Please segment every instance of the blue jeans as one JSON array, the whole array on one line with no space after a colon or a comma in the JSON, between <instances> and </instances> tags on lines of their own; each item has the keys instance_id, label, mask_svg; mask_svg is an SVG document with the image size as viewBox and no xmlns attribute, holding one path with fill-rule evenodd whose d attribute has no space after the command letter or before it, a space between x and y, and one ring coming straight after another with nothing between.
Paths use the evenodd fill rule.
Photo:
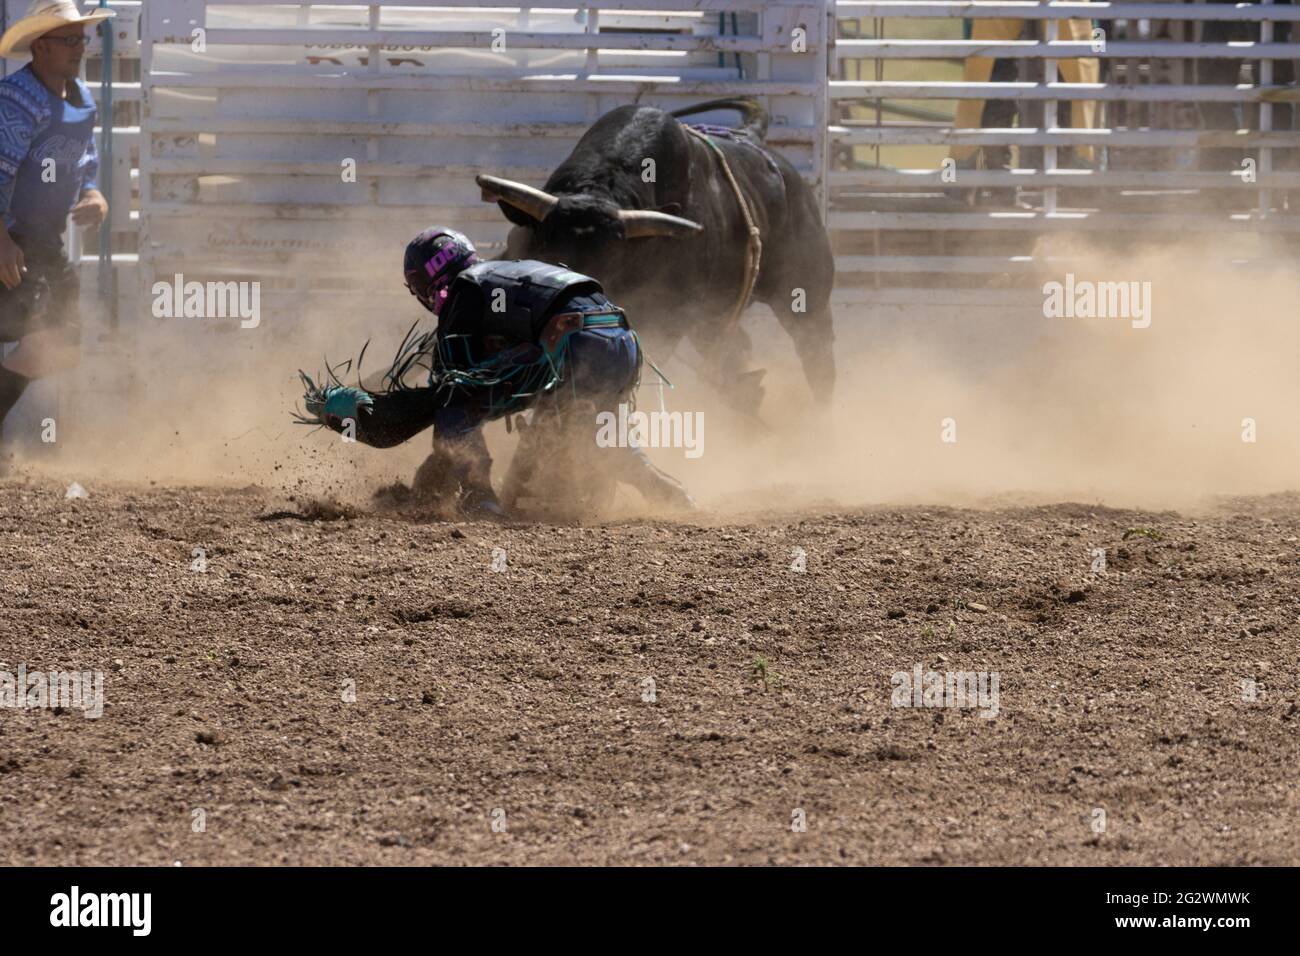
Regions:
<instances>
[{"instance_id":1,"label":"blue jeans","mask_svg":"<svg viewBox=\"0 0 1300 956\"><path fill-rule=\"evenodd\" d=\"M20 286L12 291L0 285L0 342L15 342L40 329L79 326L79 280L76 267L68 261L60 239L38 240L15 234L11 236L23 252L27 271Z\"/></svg>"}]
</instances>

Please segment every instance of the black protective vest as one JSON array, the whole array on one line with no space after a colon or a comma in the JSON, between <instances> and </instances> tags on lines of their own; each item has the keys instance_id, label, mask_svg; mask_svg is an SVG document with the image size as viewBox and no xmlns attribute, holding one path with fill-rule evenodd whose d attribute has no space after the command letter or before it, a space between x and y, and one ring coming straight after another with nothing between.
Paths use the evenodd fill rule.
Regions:
<instances>
[{"instance_id":1,"label":"black protective vest","mask_svg":"<svg viewBox=\"0 0 1300 956\"><path fill-rule=\"evenodd\" d=\"M479 288L485 303L480 333L482 337L501 336L509 343L538 342L549 311L567 294L585 294L604 291L597 280L565 268L533 260L494 260L479 263L461 272L454 281L450 296L454 298L458 285L468 284Z\"/></svg>"}]
</instances>

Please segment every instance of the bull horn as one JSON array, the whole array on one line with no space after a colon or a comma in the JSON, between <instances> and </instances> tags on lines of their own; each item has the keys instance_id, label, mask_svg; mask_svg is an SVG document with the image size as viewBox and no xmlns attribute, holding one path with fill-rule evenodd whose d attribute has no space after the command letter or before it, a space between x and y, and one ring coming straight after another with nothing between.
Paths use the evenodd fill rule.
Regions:
<instances>
[{"instance_id":1,"label":"bull horn","mask_svg":"<svg viewBox=\"0 0 1300 956\"><path fill-rule=\"evenodd\" d=\"M504 202L526 214L538 222L542 221L558 202L556 197L539 189L517 182L482 174L475 177L480 188L483 200Z\"/></svg>"},{"instance_id":2,"label":"bull horn","mask_svg":"<svg viewBox=\"0 0 1300 956\"><path fill-rule=\"evenodd\" d=\"M618 217L623 224L626 238L659 237L685 237L703 232L703 226L693 221L661 212L642 210L619 210Z\"/></svg>"}]
</instances>

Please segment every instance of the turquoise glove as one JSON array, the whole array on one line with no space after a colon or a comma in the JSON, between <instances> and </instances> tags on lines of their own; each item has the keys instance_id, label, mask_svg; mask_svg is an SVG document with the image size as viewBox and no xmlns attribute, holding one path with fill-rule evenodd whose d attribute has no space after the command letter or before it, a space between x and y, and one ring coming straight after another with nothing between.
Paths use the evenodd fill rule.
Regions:
<instances>
[{"instance_id":1,"label":"turquoise glove","mask_svg":"<svg viewBox=\"0 0 1300 956\"><path fill-rule=\"evenodd\" d=\"M359 420L362 409L373 410L374 402L372 396L358 388L334 386L325 390L325 400L323 408L323 420L327 426L336 431L341 431L343 420L350 419L354 422Z\"/></svg>"},{"instance_id":2,"label":"turquoise glove","mask_svg":"<svg viewBox=\"0 0 1300 956\"><path fill-rule=\"evenodd\" d=\"M334 431L342 432L344 420L359 421L363 409L368 412L374 408L374 398L362 389L338 385L326 387L317 386L305 373L299 372L307 391L304 396L306 415L298 415L299 423L324 425Z\"/></svg>"}]
</instances>

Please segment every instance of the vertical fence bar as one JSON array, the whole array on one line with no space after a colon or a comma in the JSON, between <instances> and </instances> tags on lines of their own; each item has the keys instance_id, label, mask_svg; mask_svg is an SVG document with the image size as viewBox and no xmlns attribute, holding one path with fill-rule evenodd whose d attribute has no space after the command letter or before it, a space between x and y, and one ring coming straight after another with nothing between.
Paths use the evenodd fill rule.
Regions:
<instances>
[{"instance_id":1,"label":"vertical fence bar","mask_svg":"<svg viewBox=\"0 0 1300 956\"><path fill-rule=\"evenodd\" d=\"M115 168L114 161L113 55L114 51L114 29L111 21L102 21L100 25L101 35L101 177L104 195L109 207L109 214L100 226L99 243L98 284L101 298L107 298L109 331L116 332L119 319L117 277L112 260L112 212L115 200L114 191ZM100 0L99 8L108 8L108 0ZM128 195L124 201L131 201Z\"/></svg>"},{"instance_id":2,"label":"vertical fence bar","mask_svg":"<svg viewBox=\"0 0 1300 956\"><path fill-rule=\"evenodd\" d=\"M873 255L878 258L883 255L883 238L882 231L878 229L873 232ZM884 81L884 59L877 58L874 62L873 78L878 82ZM873 33L877 39L883 39L885 31L885 18L876 18L873 22ZM883 127L884 99L879 97L876 101L876 128ZM873 274L872 283L876 290L882 289L882 277L880 271L876 270ZM877 168L881 168L882 152L882 146L878 141L875 147L875 164Z\"/></svg>"},{"instance_id":3,"label":"vertical fence bar","mask_svg":"<svg viewBox=\"0 0 1300 956\"><path fill-rule=\"evenodd\" d=\"M1265 57L1259 62L1259 74L1255 78L1256 88L1272 86L1274 80L1274 64L1272 59ZM1272 172L1273 164L1272 146L1260 145L1259 150L1258 172L1261 184L1265 176ZM1259 107L1259 130L1263 133L1271 132L1273 128L1273 103L1261 100ZM1271 190L1262 184L1258 191L1258 209L1261 218L1268 217L1272 203ZM1272 43L1274 38L1274 25L1272 20L1260 21L1260 44L1265 45ZM1273 0L1260 0L1261 5L1267 7L1272 5Z\"/></svg>"},{"instance_id":4,"label":"vertical fence bar","mask_svg":"<svg viewBox=\"0 0 1300 956\"><path fill-rule=\"evenodd\" d=\"M383 51L381 45L376 43L368 47L368 71L373 76L378 76L383 70ZM372 202L380 203L382 186L377 176L362 176L358 173L357 182L363 182ZM380 91L372 87L366 90L366 101L367 115L373 118L381 115ZM366 139L366 161L373 167L380 161L380 138L370 134ZM368 10L368 28L373 31L378 31L382 22L382 5L372 4ZM305 274L294 275L294 286L304 292L309 280Z\"/></svg>"},{"instance_id":5,"label":"vertical fence bar","mask_svg":"<svg viewBox=\"0 0 1300 956\"><path fill-rule=\"evenodd\" d=\"M137 243L137 292L144 303L144 290L152 288L155 269L151 245L152 219L152 170L153 166L152 117L152 71L153 35L150 10L144 7L141 12L140 59L140 125L138 183L140 198L140 210Z\"/></svg>"},{"instance_id":6,"label":"vertical fence bar","mask_svg":"<svg viewBox=\"0 0 1300 956\"><path fill-rule=\"evenodd\" d=\"M1044 114L1043 129L1049 132L1059 127L1058 102L1054 97L1044 102ZM1047 143L1043 149L1043 170L1049 174L1057 170L1057 146L1053 143ZM1057 213L1058 189L1055 184L1049 184L1044 191L1044 211L1048 216ZM1057 81L1057 63L1055 58L1048 58L1044 61L1043 82L1049 85ZM1045 22L1040 19L1039 23L1044 27L1044 35L1048 44L1054 43L1058 38L1058 20L1050 19ZM1039 0L1039 7L1044 9L1047 5L1043 0Z\"/></svg>"},{"instance_id":7,"label":"vertical fence bar","mask_svg":"<svg viewBox=\"0 0 1300 956\"><path fill-rule=\"evenodd\" d=\"M586 8L584 31L592 37L585 51L583 74L584 78L588 78L599 73L599 42L598 35L600 31L600 8ZM599 115L599 95L592 91L586 96L585 114L588 122L593 122Z\"/></svg>"},{"instance_id":8,"label":"vertical fence bar","mask_svg":"<svg viewBox=\"0 0 1300 956\"><path fill-rule=\"evenodd\" d=\"M833 74L833 58L832 49L834 25L833 14L837 0L823 0L814 7L816 25L809 23L809 30L817 29L817 66L810 72L819 87L815 97L813 112L813 136L811 146L811 163L817 186L816 194L823 221L826 221L829 198L829 164L826 132L830 122L829 80ZM767 24L763 20L764 14L759 12L759 36L768 36Z\"/></svg>"},{"instance_id":9,"label":"vertical fence bar","mask_svg":"<svg viewBox=\"0 0 1300 956\"><path fill-rule=\"evenodd\" d=\"M884 18L874 18L873 23L873 35L878 39L884 39L885 22ZM883 81L884 77L884 59L877 58L874 62L873 78L878 82ZM883 125L883 117L884 99L878 97L876 101L876 124L878 128ZM875 148L875 163L878 168L881 163L881 146L878 142Z\"/></svg>"}]
</instances>

